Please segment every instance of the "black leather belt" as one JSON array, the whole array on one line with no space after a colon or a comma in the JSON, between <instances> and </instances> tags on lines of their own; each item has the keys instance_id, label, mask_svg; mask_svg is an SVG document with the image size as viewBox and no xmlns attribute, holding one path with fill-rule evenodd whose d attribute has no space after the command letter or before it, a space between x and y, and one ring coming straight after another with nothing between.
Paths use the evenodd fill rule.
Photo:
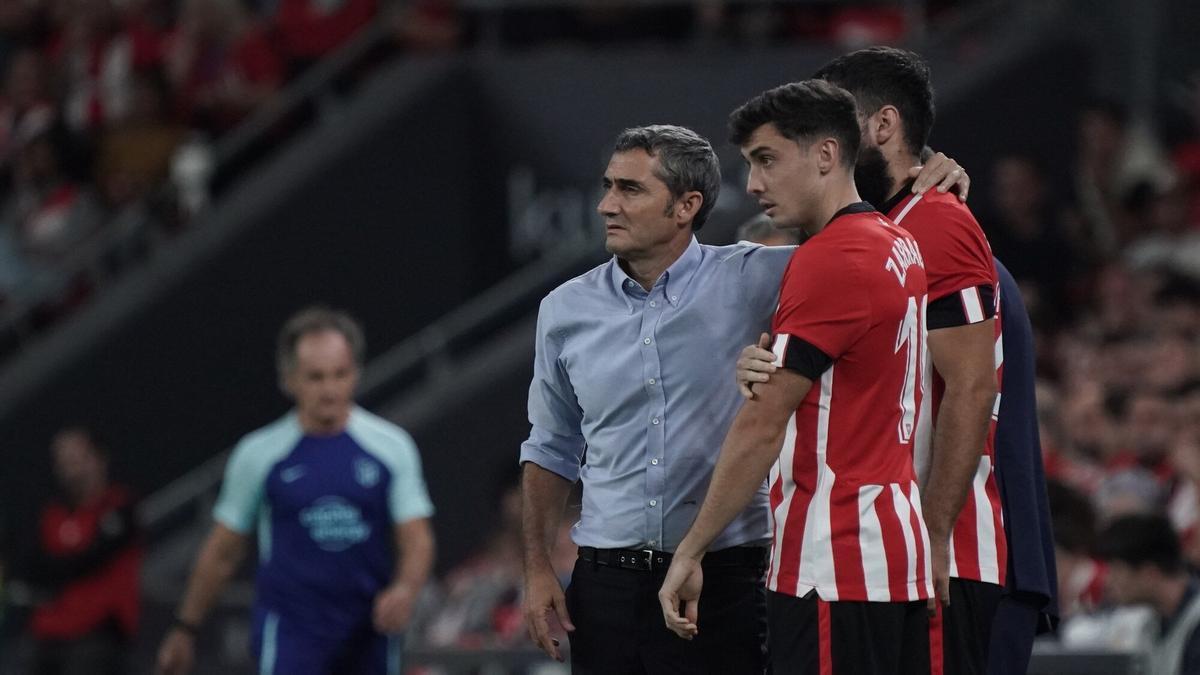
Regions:
<instances>
[{"instance_id":1,"label":"black leather belt","mask_svg":"<svg viewBox=\"0 0 1200 675\"><path fill-rule=\"evenodd\" d=\"M579 558L587 562L599 565L641 571L665 570L670 565L673 553L652 550L614 549L599 549L582 545L578 550ZM760 546L740 546L713 551L706 554L702 560L702 567L765 566L767 548Z\"/></svg>"}]
</instances>

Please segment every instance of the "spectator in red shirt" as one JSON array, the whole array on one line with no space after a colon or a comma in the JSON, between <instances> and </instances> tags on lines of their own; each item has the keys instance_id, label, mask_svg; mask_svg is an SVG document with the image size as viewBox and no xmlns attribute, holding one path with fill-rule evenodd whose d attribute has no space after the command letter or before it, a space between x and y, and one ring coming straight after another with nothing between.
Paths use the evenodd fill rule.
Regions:
<instances>
[{"instance_id":1,"label":"spectator in red shirt","mask_svg":"<svg viewBox=\"0 0 1200 675\"><path fill-rule=\"evenodd\" d=\"M36 643L33 671L38 675L106 675L124 672L124 654L137 629L139 609L138 582L142 553L129 492L109 481L107 452L86 429L66 429L55 436L52 443L55 475L62 494L44 508L39 522L37 550L28 566L25 579L43 592L45 599L36 609L31 620L31 631Z\"/></svg>"},{"instance_id":2,"label":"spectator in red shirt","mask_svg":"<svg viewBox=\"0 0 1200 675\"><path fill-rule=\"evenodd\" d=\"M378 6L377 0L280 0L275 17L282 52L293 72L298 72L348 41L375 16Z\"/></svg>"},{"instance_id":3,"label":"spectator in red shirt","mask_svg":"<svg viewBox=\"0 0 1200 675\"><path fill-rule=\"evenodd\" d=\"M50 43L49 54L63 88L63 114L69 128L75 133L89 133L123 119L129 110L132 93L131 83L134 74L157 63L161 53L160 38L150 25L133 17L125 19L115 11L112 0L65 0L56 6L52 19L58 27Z\"/></svg>"},{"instance_id":4,"label":"spectator in red shirt","mask_svg":"<svg viewBox=\"0 0 1200 675\"><path fill-rule=\"evenodd\" d=\"M177 91L177 107L182 116L190 125L218 133L228 130L254 108L270 98L278 89L283 80L283 67L264 31L248 14L238 0L186 0L177 31L169 38L165 59L168 79Z\"/></svg>"}]
</instances>

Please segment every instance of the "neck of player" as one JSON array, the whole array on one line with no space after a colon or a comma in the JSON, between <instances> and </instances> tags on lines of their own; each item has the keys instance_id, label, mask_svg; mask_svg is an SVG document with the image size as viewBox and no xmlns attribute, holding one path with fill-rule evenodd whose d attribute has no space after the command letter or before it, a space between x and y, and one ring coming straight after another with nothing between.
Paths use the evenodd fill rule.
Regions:
<instances>
[{"instance_id":1,"label":"neck of player","mask_svg":"<svg viewBox=\"0 0 1200 675\"><path fill-rule=\"evenodd\" d=\"M306 435L319 436L331 436L341 433L347 427L350 411L347 409L336 414L337 415L321 414L302 410L298 411L298 420L301 428Z\"/></svg>"},{"instance_id":2,"label":"neck of player","mask_svg":"<svg viewBox=\"0 0 1200 675\"><path fill-rule=\"evenodd\" d=\"M628 257L618 258L618 262L626 273L647 291L651 290L656 282L669 267L682 256L692 241L692 231L689 226L685 232L681 232L665 245L660 247L656 247L640 255L632 255Z\"/></svg>"},{"instance_id":3,"label":"neck of player","mask_svg":"<svg viewBox=\"0 0 1200 675\"><path fill-rule=\"evenodd\" d=\"M899 192L905 189L907 184L910 179L909 172L913 167L921 164L920 157L908 151L902 143L894 148L884 150L884 155L887 162L888 175L892 180L890 193L886 201L890 202ZM873 205L879 207L882 205Z\"/></svg>"},{"instance_id":4,"label":"neck of player","mask_svg":"<svg viewBox=\"0 0 1200 675\"><path fill-rule=\"evenodd\" d=\"M839 181L829 189L822 191L819 204L814 216L813 221L802 228L811 236L815 236L828 225L838 211L848 206L862 201L852 178L847 175L845 181Z\"/></svg>"}]
</instances>

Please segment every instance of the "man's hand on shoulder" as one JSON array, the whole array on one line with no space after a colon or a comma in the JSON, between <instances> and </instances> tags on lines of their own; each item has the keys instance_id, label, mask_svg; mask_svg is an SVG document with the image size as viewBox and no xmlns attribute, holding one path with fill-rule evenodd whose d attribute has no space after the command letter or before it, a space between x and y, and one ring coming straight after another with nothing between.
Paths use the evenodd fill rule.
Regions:
<instances>
[{"instance_id":1,"label":"man's hand on shoulder","mask_svg":"<svg viewBox=\"0 0 1200 675\"><path fill-rule=\"evenodd\" d=\"M915 179L912 189L914 194L922 194L935 185L938 192L955 191L960 201L966 203L971 181L965 170L956 161L939 152L929 157L923 164L913 167L909 171L909 177Z\"/></svg>"}]
</instances>

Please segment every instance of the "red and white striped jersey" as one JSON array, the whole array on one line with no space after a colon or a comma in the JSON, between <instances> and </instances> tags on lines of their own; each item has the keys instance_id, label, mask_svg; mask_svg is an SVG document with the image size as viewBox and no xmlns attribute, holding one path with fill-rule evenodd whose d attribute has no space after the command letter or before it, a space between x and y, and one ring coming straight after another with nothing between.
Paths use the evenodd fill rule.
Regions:
<instances>
[{"instance_id":1,"label":"red and white striped jersey","mask_svg":"<svg viewBox=\"0 0 1200 675\"><path fill-rule=\"evenodd\" d=\"M990 247L982 230L969 209L954 194L929 191L922 195L914 195L906 189L886 209L890 217L913 235L920 246L926 265L930 306L955 298L961 303L962 325L976 323L995 316L995 360L998 388L1002 377L1003 357L998 277ZM1007 568L1007 546L1000 499L994 476L994 438L1000 399L997 394L984 449L971 488L952 533L949 571L952 577L1003 585ZM926 393L916 435L915 462L921 485L925 485L931 459L933 432L946 384L928 359L921 381ZM980 287L991 290L991 303L981 296Z\"/></svg>"},{"instance_id":2,"label":"red and white striped jersey","mask_svg":"<svg viewBox=\"0 0 1200 675\"><path fill-rule=\"evenodd\" d=\"M784 444L769 479L774 541L767 588L802 598L814 589L822 600L901 602L924 599L933 595L927 537L911 449L921 402L919 375L925 359L925 275L920 251L911 236L864 203L845 208L821 232L797 249L783 277L779 306L773 322L775 362L813 378L813 386L789 422ZM805 355L815 355L821 366L798 367Z\"/></svg>"}]
</instances>

